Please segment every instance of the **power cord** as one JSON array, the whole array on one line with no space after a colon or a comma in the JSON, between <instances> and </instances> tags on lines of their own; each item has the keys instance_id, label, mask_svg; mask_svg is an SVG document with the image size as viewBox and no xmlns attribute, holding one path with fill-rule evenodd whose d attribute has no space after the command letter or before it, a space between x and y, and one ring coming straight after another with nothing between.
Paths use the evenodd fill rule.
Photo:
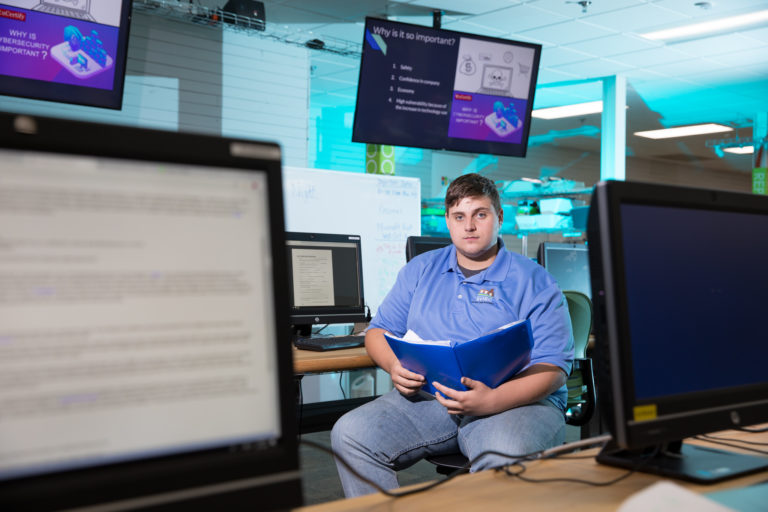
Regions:
<instances>
[{"instance_id":1,"label":"power cord","mask_svg":"<svg viewBox=\"0 0 768 512\"><path fill-rule=\"evenodd\" d=\"M339 388L342 394L344 400L346 400L347 399L345 391L342 382L344 374L344 372L339 372L339 378L338 380Z\"/></svg>"},{"instance_id":2,"label":"power cord","mask_svg":"<svg viewBox=\"0 0 768 512\"><path fill-rule=\"evenodd\" d=\"M737 430L749 433L761 433L768 432L768 426L760 428L740 427L734 429Z\"/></svg>"},{"instance_id":3,"label":"power cord","mask_svg":"<svg viewBox=\"0 0 768 512\"><path fill-rule=\"evenodd\" d=\"M698 435L693 438L711 443L758 453L764 455L768 454L768 450L762 450L755 448L751 448L743 444L764 445L768 443L749 442L736 439L719 438L717 437L706 435ZM741 442L742 444L736 444ZM734 442L727 442L732 441Z\"/></svg>"},{"instance_id":4,"label":"power cord","mask_svg":"<svg viewBox=\"0 0 768 512\"><path fill-rule=\"evenodd\" d=\"M542 459L555 458L578 449L595 445L603 445L611 440L611 435L602 435L562 445L545 450L541 450L521 455L514 455L491 450L484 451L469 461L461 468L446 476L446 478L406 490L394 491L381 488L378 484L357 472L342 456L336 453L330 448L319 443L305 439L300 439L301 443L329 454L358 478L373 487L384 495L395 498L420 493L442 485L468 470L473 463L488 455L493 455L519 460L495 470L504 471L507 475L516 477L526 482L535 483L557 481L568 481L598 486L604 486L611 485L626 478L639 469L642 465L615 479L605 482L594 482L583 480L566 478L544 479L538 480L520 476L526 469L523 461L531 461ZM509 471L510 466L522 468L517 472Z\"/></svg>"},{"instance_id":5,"label":"power cord","mask_svg":"<svg viewBox=\"0 0 768 512\"><path fill-rule=\"evenodd\" d=\"M702 434L698 436L701 440L712 441L728 441L737 443L741 443L751 445L764 446L768 446L768 442L764 442L750 441L749 440L732 438L718 436L714 436L710 434Z\"/></svg>"},{"instance_id":6,"label":"power cord","mask_svg":"<svg viewBox=\"0 0 768 512\"><path fill-rule=\"evenodd\" d=\"M406 490L396 491L388 490L381 487L376 483L356 471L343 457L324 445L305 439L300 439L301 443L324 452L332 456L359 479L375 488L379 492L387 496L395 498L420 493L434 488L444 484L462 473L460 470L450 474L444 479L430 482L420 486ZM525 458L537 455L541 453L540 451L518 456L504 454L490 450L479 455L467 464L467 467L484 455L493 454L513 458L521 457Z\"/></svg>"}]
</instances>

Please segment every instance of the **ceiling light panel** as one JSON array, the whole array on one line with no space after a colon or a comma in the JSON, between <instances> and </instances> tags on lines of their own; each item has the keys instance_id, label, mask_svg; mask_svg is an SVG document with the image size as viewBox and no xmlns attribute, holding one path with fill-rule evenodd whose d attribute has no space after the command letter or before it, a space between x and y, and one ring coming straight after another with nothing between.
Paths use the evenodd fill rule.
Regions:
<instances>
[{"instance_id":1,"label":"ceiling light panel","mask_svg":"<svg viewBox=\"0 0 768 512\"><path fill-rule=\"evenodd\" d=\"M734 154L754 154L754 146L743 146L740 147L723 148L723 151Z\"/></svg>"},{"instance_id":2,"label":"ceiling light panel","mask_svg":"<svg viewBox=\"0 0 768 512\"><path fill-rule=\"evenodd\" d=\"M641 137L656 139L661 139L700 135L733 131L732 127L711 123L704 123L706 124L693 125L654 130L635 132L634 134Z\"/></svg>"},{"instance_id":3,"label":"ceiling light panel","mask_svg":"<svg viewBox=\"0 0 768 512\"><path fill-rule=\"evenodd\" d=\"M701 21L664 29L638 34L650 40L663 41L678 40L691 38L702 37L712 34L735 31L746 28L768 23L768 9L734 16L721 17L705 21Z\"/></svg>"}]
</instances>

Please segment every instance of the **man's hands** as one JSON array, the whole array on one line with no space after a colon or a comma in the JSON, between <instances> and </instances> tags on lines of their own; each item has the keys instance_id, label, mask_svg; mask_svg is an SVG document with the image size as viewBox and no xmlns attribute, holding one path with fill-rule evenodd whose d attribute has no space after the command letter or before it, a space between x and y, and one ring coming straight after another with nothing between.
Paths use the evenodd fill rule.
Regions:
<instances>
[{"instance_id":1,"label":"man's hands","mask_svg":"<svg viewBox=\"0 0 768 512\"><path fill-rule=\"evenodd\" d=\"M470 389L467 391L458 391L435 382L432 383L439 392L435 394L437 401L446 408L449 414L476 416L482 416L491 414L498 412L494 401L493 390L487 386L482 382L463 377L461 381L463 385Z\"/></svg>"},{"instance_id":2,"label":"man's hands","mask_svg":"<svg viewBox=\"0 0 768 512\"><path fill-rule=\"evenodd\" d=\"M417 393L425 383L425 378L421 375L405 369L397 360L390 369L390 374L394 387L402 394L406 396L411 396Z\"/></svg>"}]
</instances>

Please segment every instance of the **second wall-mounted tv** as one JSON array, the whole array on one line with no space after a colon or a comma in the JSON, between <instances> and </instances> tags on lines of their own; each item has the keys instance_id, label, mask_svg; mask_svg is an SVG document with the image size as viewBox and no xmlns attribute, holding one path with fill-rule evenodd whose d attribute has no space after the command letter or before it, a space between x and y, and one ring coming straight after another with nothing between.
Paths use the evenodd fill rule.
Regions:
<instances>
[{"instance_id":1,"label":"second wall-mounted tv","mask_svg":"<svg viewBox=\"0 0 768 512\"><path fill-rule=\"evenodd\" d=\"M536 44L476 35L374 18L366 18L352 140L358 142L524 157L526 153L535 88L542 46Z\"/></svg>"},{"instance_id":2,"label":"second wall-mounted tv","mask_svg":"<svg viewBox=\"0 0 768 512\"><path fill-rule=\"evenodd\" d=\"M120 109L122 104L128 36L131 10L131 0L0 0L0 94L115 109Z\"/></svg>"}]
</instances>

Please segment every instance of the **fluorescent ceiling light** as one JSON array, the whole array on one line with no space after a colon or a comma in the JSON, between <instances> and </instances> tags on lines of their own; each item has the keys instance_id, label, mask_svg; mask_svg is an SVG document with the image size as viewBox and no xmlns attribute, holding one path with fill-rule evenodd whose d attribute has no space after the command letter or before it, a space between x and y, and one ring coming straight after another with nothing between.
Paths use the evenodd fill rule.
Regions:
<instances>
[{"instance_id":1,"label":"fluorescent ceiling light","mask_svg":"<svg viewBox=\"0 0 768 512\"><path fill-rule=\"evenodd\" d=\"M690 24L674 28L667 29L641 34L642 37L653 40L664 40L675 39L698 36L740 28L747 26L768 22L768 9L747 14L722 18L710 21Z\"/></svg>"},{"instance_id":2,"label":"fluorescent ceiling light","mask_svg":"<svg viewBox=\"0 0 768 512\"><path fill-rule=\"evenodd\" d=\"M536 118L547 119L555 119L590 114L602 112L603 105L603 101L595 101L556 107L545 108L533 110L532 116Z\"/></svg>"},{"instance_id":3,"label":"fluorescent ceiling light","mask_svg":"<svg viewBox=\"0 0 768 512\"><path fill-rule=\"evenodd\" d=\"M677 127L664 129L637 132L633 133L638 136L654 139L660 139L698 135L724 132L733 130L733 128L723 125L712 123Z\"/></svg>"},{"instance_id":4,"label":"fluorescent ceiling light","mask_svg":"<svg viewBox=\"0 0 768 512\"><path fill-rule=\"evenodd\" d=\"M723 148L723 151L726 152L736 154L754 154L754 147L750 145L750 146L733 147L727 148Z\"/></svg>"}]
</instances>

